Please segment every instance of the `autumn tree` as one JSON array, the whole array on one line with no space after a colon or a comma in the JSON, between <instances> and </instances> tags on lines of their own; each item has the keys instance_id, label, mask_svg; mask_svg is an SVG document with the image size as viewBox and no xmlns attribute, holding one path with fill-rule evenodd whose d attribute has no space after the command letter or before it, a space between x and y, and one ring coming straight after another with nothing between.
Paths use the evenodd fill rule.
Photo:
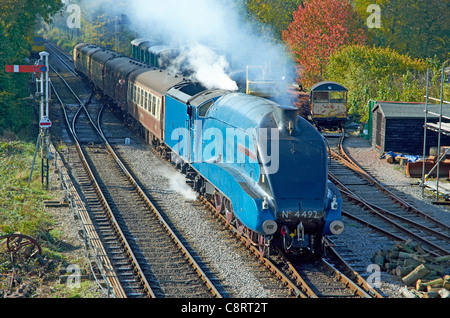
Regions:
<instances>
[{"instance_id":1,"label":"autumn tree","mask_svg":"<svg viewBox=\"0 0 450 318\"><path fill-rule=\"evenodd\" d=\"M28 89L28 81L29 75L25 74L15 74L5 73L5 65L10 64L26 64L25 58L29 55L30 43L33 38L38 21L42 18L50 22L51 15L56 13L60 9L62 5L60 0L36 0L32 1L24 0L1 0L0 3L0 134L5 130L9 130L14 132L23 131L29 122L32 111L29 104L25 99L29 96Z\"/></svg>"},{"instance_id":2,"label":"autumn tree","mask_svg":"<svg viewBox=\"0 0 450 318\"><path fill-rule=\"evenodd\" d=\"M304 0L247 0L246 3L247 11L259 22L265 27L269 27L275 36L275 40L281 40L282 32L287 29L293 18L293 13Z\"/></svg>"},{"instance_id":3,"label":"autumn tree","mask_svg":"<svg viewBox=\"0 0 450 318\"><path fill-rule=\"evenodd\" d=\"M355 43L360 44L365 42L365 35L363 30L358 24L356 15L350 3L346 0L306 0L293 15L293 20L288 29L283 32L282 36L293 54L295 59L299 66L299 75L304 86L309 86L323 79L330 54L345 45Z\"/></svg>"}]
</instances>

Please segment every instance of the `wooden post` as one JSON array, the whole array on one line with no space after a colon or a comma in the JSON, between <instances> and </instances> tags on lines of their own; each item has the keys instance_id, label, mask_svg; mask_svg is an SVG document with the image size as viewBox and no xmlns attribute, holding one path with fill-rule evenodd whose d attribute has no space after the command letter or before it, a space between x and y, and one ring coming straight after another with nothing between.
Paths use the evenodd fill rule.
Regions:
<instances>
[{"instance_id":1,"label":"wooden post","mask_svg":"<svg viewBox=\"0 0 450 318\"><path fill-rule=\"evenodd\" d=\"M400 277L403 277L410 273L414 268L413 266L406 266L408 267L402 266L398 266L396 269L396 275Z\"/></svg>"},{"instance_id":2,"label":"wooden post","mask_svg":"<svg viewBox=\"0 0 450 318\"><path fill-rule=\"evenodd\" d=\"M429 274L430 271L422 264L417 267L410 273L401 279L402 282L408 286L410 286L417 282L416 281L420 279L426 275Z\"/></svg>"},{"instance_id":3,"label":"wooden post","mask_svg":"<svg viewBox=\"0 0 450 318\"><path fill-rule=\"evenodd\" d=\"M416 283L416 290L421 291L430 291L431 288L442 288L444 283L444 279L443 278L439 278L434 280L433 280L426 283L419 279Z\"/></svg>"},{"instance_id":4,"label":"wooden post","mask_svg":"<svg viewBox=\"0 0 450 318\"><path fill-rule=\"evenodd\" d=\"M437 257L433 260L436 262L443 262L450 261L450 255L446 255L446 256Z\"/></svg>"},{"instance_id":5,"label":"wooden post","mask_svg":"<svg viewBox=\"0 0 450 318\"><path fill-rule=\"evenodd\" d=\"M444 280L443 287L448 290L450 290L450 275L446 275L445 277L444 275Z\"/></svg>"},{"instance_id":6,"label":"wooden post","mask_svg":"<svg viewBox=\"0 0 450 318\"><path fill-rule=\"evenodd\" d=\"M430 291L428 291L428 292L424 294L424 298L440 298L440 295L438 291L434 290Z\"/></svg>"}]
</instances>

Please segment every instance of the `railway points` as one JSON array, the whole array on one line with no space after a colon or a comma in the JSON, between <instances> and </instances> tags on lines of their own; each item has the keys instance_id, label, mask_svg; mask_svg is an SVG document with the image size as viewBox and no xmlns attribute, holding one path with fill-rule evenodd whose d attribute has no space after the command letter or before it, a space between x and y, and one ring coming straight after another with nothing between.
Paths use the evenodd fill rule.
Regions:
<instances>
[{"instance_id":1,"label":"railway points","mask_svg":"<svg viewBox=\"0 0 450 318\"><path fill-rule=\"evenodd\" d=\"M354 251L349 255L345 253L349 250L345 243L343 249L338 236L331 236L331 240L325 243L325 255L320 266L316 260L306 263L296 260L296 256L287 261L276 258L279 256L264 257L264 249L252 242L251 236L246 230L242 230L238 223L232 225L229 218L219 213L218 217L229 230L227 231L238 235L240 243L248 247L255 256L251 259L247 258L248 264L252 264L255 260L264 266L259 269L260 273L272 272L272 278L264 276L266 281L271 281L274 285L281 284L277 287L269 286L264 287L272 297L351 297L351 298L358 297L380 298L386 296L379 289L372 286L363 278L369 276L364 273L364 265L356 271L353 263L349 264L358 252ZM66 109L70 114L76 111L80 111L84 108L91 113L94 119L89 119L86 113L82 118L87 124L98 128L79 128L76 130L74 125L66 127L66 134L68 130L72 132L78 131L74 139L78 141L85 148L80 152L85 152L88 156L83 161L97 162L96 167L108 166L109 164L114 165L114 161L118 162L120 159L117 158L107 164L108 160L105 156L109 150L100 145L104 142L105 135L114 140L111 148L115 148L119 153L119 158L126 158L129 156L124 149L131 148L128 146L136 144L136 137L131 133L115 133L116 128L121 122L110 123L104 122L105 131L99 135L96 139L92 139L99 128L101 120L99 119L95 125L91 125L96 121L95 118L100 118L101 107L101 103L94 94L90 94L88 89L82 83L79 78L74 80L76 71L72 68L70 59L66 57L61 56L59 62L55 62L56 67L51 70L55 74L59 73L55 68L63 70L64 75L59 78L65 78L66 84L54 82L55 91L59 91L65 86L69 86L66 82L78 82L76 91L81 90L83 97L81 99L71 100L61 103L62 107ZM385 225L374 225L375 221L360 220L356 215L352 215L346 211L347 207L354 204L350 201L358 201L358 205L365 204L366 208L358 210L364 210L366 214L386 215L386 207L383 211L374 212L374 210L380 208L378 203L375 204L367 198L355 193L355 189L343 188L353 184L356 186L367 184L370 189L361 192L366 192L373 191L375 186L384 194L389 191L378 184L376 185L373 178L354 163L349 161L349 157L344 152L339 155L335 153L332 154L333 160L330 166L330 178L339 188L345 198L343 201L343 213L346 219L351 219L371 227L374 230L385 228ZM232 288L228 289L222 285L228 280L222 277L227 271L221 272L219 264L210 265L213 261L206 256L207 252L198 252L189 248L195 254L200 253L195 257L202 265L201 267L213 277L212 282L207 284L213 286L217 284L229 298L238 295L243 295L242 292ZM419 241L423 244L425 249L430 248L429 254L442 255L448 254L448 236L444 233L449 231L447 226L428 218L427 222L433 222L435 226L440 227L441 232L429 230L430 225L426 226L426 229L421 229L422 233L427 232L429 236L434 234L438 241L443 242L443 246L425 241L422 234L415 236L415 240ZM109 198L104 197L106 201L117 202L124 199L114 199L114 195L108 189L112 189L118 187L126 187L115 183L120 177L114 177L110 180L108 173L103 175L97 171L95 178L100 180ZM141 169L141 163L136 166L135 159L126 159L125 163L119 164L123 168L127 167L134 170L131 174L135 176L139 176L136 182L142 188L144 193L152 193L152 185L148 184L143 180L146 178L135 171ZM412 226L417 227L421 227L416 220L412 225L394 225L395 228L400 229L400 233L384 231L385 236L395 240L407 240L413 233L401 229ZM359 177L356 178L360 181L342 181L341 177L335 177L333 171L342 171L335 174L342 174L343 165L339 162L345 162L346 169L352 168ZM148 137L140 140L140 142L144 141L143 146L144 151L152 151L152 153L164 154L159 160L163 160L167 158L162 150L156 147L152 150L144 143L149 141ZM182 237L187 237L193 235L187 228L183 228L183 225L189 227L189 225L175 222L180 229L177 228L176 232L182 233ZM207 197L201 202L217 213L217 202ZM139 226L126 235L136 238L137 233L143 232L148 234L152 230L145 230ZM340 274L326 274L330 269L325 270L320 268L332 262L339 270L335 269L335 272ZM80 187L93 182L82 176L81 169L77 181ZM87 193L93 193L92 198L87 200L90 204L94 205L98 198L91 190L86 190L85 199L89 196ZM404 210L410 211L414 210L411 205L400 199L400 204ZM306 276L308 281L318 280L319 281L306 288L301 282ZM129 288L128 292L130 296L143 296L143 291L136 292ZM319 277L333 280L334 284L321 282ZM157 201L156 206L164 206L170 204ZM327 290L318 288L324 284L331 287ZM285 269L287 264L297 262L288 270ZM152 294L158 298L166 292L159 290L160 294ZM283 292L277 293L274 290L284 289L279 286L286 286ZM177 297L181 295L175 293L171 294L166 294L170 297ZM395 218L400 219L406 219L410 217L402 215ZM163 214L171 215L173 212L168 209ZM127 139L132 142L126 145L122 142ZM221 233L222 237L219 239L224 240L227 234ZM56 54L57 47L50 49ZM332 253L343 254L331 257ZM316 279L307 275L318 275ZM205 212L200 212L200 215L206 216ZM350 285L354 286L352 290L347 287ZM132 271L128 266L126 272ZM395 217L389 215L388 220ZM68 95L74 95L72 90ZM112 165L107 170L112 171ZM187 243L194 246L197 243ZM116 270L116 277L120 280ZM127 280L122 277L122 282ZM342 151L342 147L336 151ZM242 247L234 247L234 249L238 249ZM129 206L131 202L124 205ZM132 199L133 202L139 199ZM75 151L71 156L75 156ZM340 134L344 137L345 133ZM137 259L142 258L139 255ZM121 294L118 291L116 295ZM198 297L204 297L199 294ZM110 282L113 286L115 283ZM69 117L73 116L65 114ZM98 155L98 159L94 158ZM162 190L154 190L157 192Z\"/></svg>"},{"instance_id":2,"label":"railway points","mask_svg":"<svg viewBox=\"0 0 450 318\"><path fill-rule=\"evenodd\" d=\"M256 253L259 255L259 252ZM298 287L294 287L294 289L296 288ZM102 162L104 161L102 160L101 160ZM236 232L238 232L237 229ZM245 239L248 240L248 239L249 238ZM257 249L256 251L258 251ZM88 135L89 135L89 134L88 133ZM289 280L289 279L288 278L288 280ZM294 285L295 285L295 284L294 283ZM295 295L295 292L294 293Z\"/></svg>"}]
</instances>

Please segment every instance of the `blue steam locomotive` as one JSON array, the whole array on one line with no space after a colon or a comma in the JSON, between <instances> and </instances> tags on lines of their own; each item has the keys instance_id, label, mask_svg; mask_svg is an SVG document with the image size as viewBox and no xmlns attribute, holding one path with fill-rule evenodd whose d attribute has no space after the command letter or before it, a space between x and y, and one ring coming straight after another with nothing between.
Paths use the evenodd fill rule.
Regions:
<instances>
[{"instance_id":1,"label":"blue steam locomotive","mask_svg":"<svg viewBox=\"0 0 450 318\"><path fill-rule=\"evenodd\" d=\"M320 255L323 250L323 236L342 233L340 192L327 178L328 164L326 143L318 131L304 119L298 116L298 108L281 106L270 100L237 92L206 88L181 76L139 62L93 45L82 43L74 48L74 61L77 71L87 77L100 92L118 109L122 110L125 120L162 154L167 156L187 178L187 182L199 193L212 202L221 214L260 249L261 254L268 255L274 246L293 252L308 250Z\"/></svg>"}]
</instances>

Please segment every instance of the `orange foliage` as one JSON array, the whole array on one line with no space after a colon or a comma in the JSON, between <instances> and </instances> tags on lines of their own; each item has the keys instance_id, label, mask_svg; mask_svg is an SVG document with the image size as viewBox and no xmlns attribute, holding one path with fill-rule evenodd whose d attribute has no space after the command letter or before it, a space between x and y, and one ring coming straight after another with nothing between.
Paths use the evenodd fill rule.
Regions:
<instances>
[{"instance_id":1,"label":"orange foliage","mask_svg":"<svg viewBox=\"0 0 450 318\"><path fill-rule=\"evenodd\" d=\"M293 15L293 21L288 28L282 35L284 40L294 55L298 66L298 70L301 81L304 86L310 86L321 80L327 65L330 55L339 48L352 43L358 44L362 44L367 40L363 29L357 27L357 22L356 15L352 7L347 0L306 0Z\"/></svg>"}]
</instances>

